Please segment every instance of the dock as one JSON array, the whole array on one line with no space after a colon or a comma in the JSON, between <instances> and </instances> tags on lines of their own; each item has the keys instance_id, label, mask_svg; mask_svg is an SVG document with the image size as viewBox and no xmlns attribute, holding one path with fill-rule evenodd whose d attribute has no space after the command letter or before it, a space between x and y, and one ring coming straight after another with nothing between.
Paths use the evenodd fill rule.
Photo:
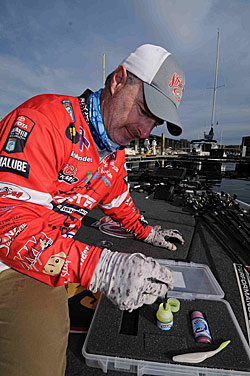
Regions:
<instances>
[{"instance_id":1,"label":"dock","mask_svg":"<svg viewBox=\"0 0 250 376\"><path fill-rule=\"evenodd\" d=\"M200 172L205 171L214 171L221 172L222 175L226 175L230 177L241 177L246 178L250 177L250 157L229 156L225 157L219 157L195 155L190 154L156 155L146 155L126 155L126 163L128 171L133 171L157 167L181 166L190 168L191 167Z\"/></svg>"}]
</instances>

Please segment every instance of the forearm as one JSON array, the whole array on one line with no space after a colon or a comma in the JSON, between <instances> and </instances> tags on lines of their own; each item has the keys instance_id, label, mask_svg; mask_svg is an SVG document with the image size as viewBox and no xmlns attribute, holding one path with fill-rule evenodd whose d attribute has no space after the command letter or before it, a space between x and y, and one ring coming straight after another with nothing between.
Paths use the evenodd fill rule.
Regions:
<instances>
[{"instance_id":1,"label":"forearm","mask_svg":"<svg viewBox=\"0 0 250 376\"><path fill-rule=\"evenodd\" d=\"M100 205L100 207L106 215L110 216L113 219L118 222L129 232L133 233L137 239L142 239L140 240L146 239L150 232L151 232L152 228L143 217L135 206L131 197L128 192L127 198L117 207L113 207Z\"/></svg>"},{"instance_id":2,"label":"forearm","mask_svg":"<svg viewBox=\"0 0 250 376\"><path fill-rule=\"evenodd\" d=\"M12 230L6 231L2 228L0 238L0 258L4 263L21 272L52 286L58 286L67 284L72 282L76 282L86 287L88 287L91 278L102 251L100 248L88 245L72 239L63 237L59 228L55 228L49 224L48 218L45 216L34 218L26 222L16 224Z\"/></svg>"}]
</instances>

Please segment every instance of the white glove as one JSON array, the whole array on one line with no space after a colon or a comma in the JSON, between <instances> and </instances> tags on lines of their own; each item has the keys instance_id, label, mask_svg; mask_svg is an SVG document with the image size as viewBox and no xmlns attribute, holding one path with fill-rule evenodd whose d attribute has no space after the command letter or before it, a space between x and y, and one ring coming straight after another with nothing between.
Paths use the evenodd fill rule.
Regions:
<instances>
[{"instance_id":1,"label":"white glove","mask_svg":"<svg viewBox=\"0 0 250 376\"><path fill-rule=\"evenodd\" d=\"M166 248L171 251L176 251L177 247L171 242L173 241L177 241L181 243L182 245L184 244L184 240L181 233L177 230L169 229L164 229L166 230L161 229L161 226L155 226L151 231L147 238L144 241L153 245Z\"/></svg>"},{"instance_id":2,"label":"white glove","mask_svg":"<svg viewBox=\"0 0 250 376\"><path fill-rule=\"evenodd\" d=\"M166 267L161 265L153 259L142 254L138 253L130 254L114 252L104 249L98 262L89 286L90 291L95 292L98 290L105 294L108 298L122 310L127 310L131 311L145 304L153 304L158 297L164 297L168 290L168 288L173 289L173 280L172 271Z\"/></svg>"}]
</instances>

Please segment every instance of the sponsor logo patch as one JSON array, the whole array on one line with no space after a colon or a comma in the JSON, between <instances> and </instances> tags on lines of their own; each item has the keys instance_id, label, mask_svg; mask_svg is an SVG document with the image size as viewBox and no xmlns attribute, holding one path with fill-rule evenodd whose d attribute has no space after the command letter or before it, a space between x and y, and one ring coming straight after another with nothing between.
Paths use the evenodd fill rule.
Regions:
<instances>
[{"instance_id":1,"label":"sponsor logo patch","mask_svg":"<svg viewBox=\"0 0 250 376\"><path fill-rule=\"evenodd\" d=\"M64 203L57 205L53 204L53 210L67 216L70 215L75 216L73 215L78 215L81 217L83 217L87 215L89 211L87 208L86 210L76 205Z\"/></svg>"},{"instance_id":2,"label":"sponsor logo patch","mask_svg":"<svg viewBox=\"0 0 250 376\"><path fill-rule=\"evenodd\" d=\"M10 131L8 138L4 147L4 151L8 153L14 153L23 152L25 146L28 138L35 124L35 122L28 117L23 115L19 115L21 116L18 116L13 125Z\"/></svg>"},{"instance_id":3,"label":"sponsor logo patch","mask_svg":"<svg viewBox=\"0 0 250 376\"><path fill-rule=\"evenodd\" d=\"M96 202L96 200L91 197L87 195L83 195L78 193L76 195L70 196L55 196L54 198L54 202L52 203L53 207L53 210L60 213L69 216L67 215L73 216L77 215L81 217L82 217L88 214L88 213Z\"/></svg>"},{"instance_id":4,"label":"sponsor logo patch","mask_svg":"<svg viewBox=\"0 0 250 376\"><path fill-rule=\"evenodd\" d=\"M3 198L19 199L23 201L27 201L31 199L31 196L26 192L19 187L13 184L9 183L0 183L0 197Z\"/></svg>"},{"instance_id":5,"label":"sponsor logo patch","mask_svg":"<svg viewBox=\"0 0 250 376\"><path fill-rule=\"evenodd\" d=\"M66 129L66 131L65 133L67 138L71 141L72 141L73 144L77 144L78 143L80 139L80 135L79 134L76 130L75 125L74 123L70 123Z\"/></svg>"},{"instance_id":6,"label":"sponsor logo patch","mask_svg":"<svg viewBox=\"0 0 250 376\"><path fill-rule=\"evenodd\" d=\"M72 121L75 122L75 118L72 104L69 100L62 100L61 102L64 107L71 117Z\"/></svg>"},{"instance_id":7,"label":"sponsor logo patch","mask_svg":"<svg viewBox=\"0 0 250 376\"><path fill-rule=\"evenodd\" d=\"M13 173L24 177L28 179L30 167L27 161L10 157L4 156L0 156L0 171L5 172Z\"/></svg>"},{"instance_id":8,"label":"sponsor logo patch","mask_svg":"<svg viewBox=\"0 0 250 376\"><path fill-rule=\"evenodd\" d=\"M68 184L72 184L77 183L79 179L76 177L77 169L72 165L67 164L67 166L62 170L58 173L58 181L60 182L64 182Z\"/></svg>"},{"instance_id":9,"label":"sponsor logo patch","mask_svg":"<svg viewBox=\"0 0 250 376\"><path fill-rule=\"evenodd\" d=\"M16 141L16 139L14 138L9 138L6 145L5 150L6 152L11 153L15 151Z\"/></svg>"},{"instance_id":10,"label":"sponsor logo patch","mask_svg":"<svg viewBox=\"0 0 250 376\"><path fill-rule=\"evenodd\" d=\"M79 156L77 152L76 154L73 150L71 153L71 157L79 161L92 163L92 158L91 158L87 156Z\"/></svg>"},{"instance_id":11,"label":"sponsor logo patch","mask_svg":"<svg viewBox=\"0 0 250 376\"><path fill-rule=\"evenodd\" d=\"M70 123L66 129L66 133L65 131L66 136L72 143L77 144L80 140L80 151L83 151L83 147L89 149L90 144L89 140L85 137L85 132L83 128L81 126L80 129L80 135L76 130L76 128L74 123Z\"/></svg>"}]
</instances>

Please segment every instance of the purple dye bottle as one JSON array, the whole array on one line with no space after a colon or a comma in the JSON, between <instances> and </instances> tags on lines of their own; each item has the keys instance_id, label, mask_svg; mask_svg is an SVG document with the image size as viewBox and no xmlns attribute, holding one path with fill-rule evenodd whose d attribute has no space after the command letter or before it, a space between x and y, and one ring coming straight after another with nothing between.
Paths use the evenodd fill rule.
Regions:
<instances>
[{"instance_id":1,"label":"purple dye bottle","mask_svg":"<svg viewBox=\"0 0 250 376\"><path fill-rule=\"evenodd\" d=\"M212 340L209 328L207 323L203 315L200 311L193 311L191 314L191 318L192 326L194 337L196 342L203 343L210 343L213 341Z\"/></svg>"}]
</instances>

